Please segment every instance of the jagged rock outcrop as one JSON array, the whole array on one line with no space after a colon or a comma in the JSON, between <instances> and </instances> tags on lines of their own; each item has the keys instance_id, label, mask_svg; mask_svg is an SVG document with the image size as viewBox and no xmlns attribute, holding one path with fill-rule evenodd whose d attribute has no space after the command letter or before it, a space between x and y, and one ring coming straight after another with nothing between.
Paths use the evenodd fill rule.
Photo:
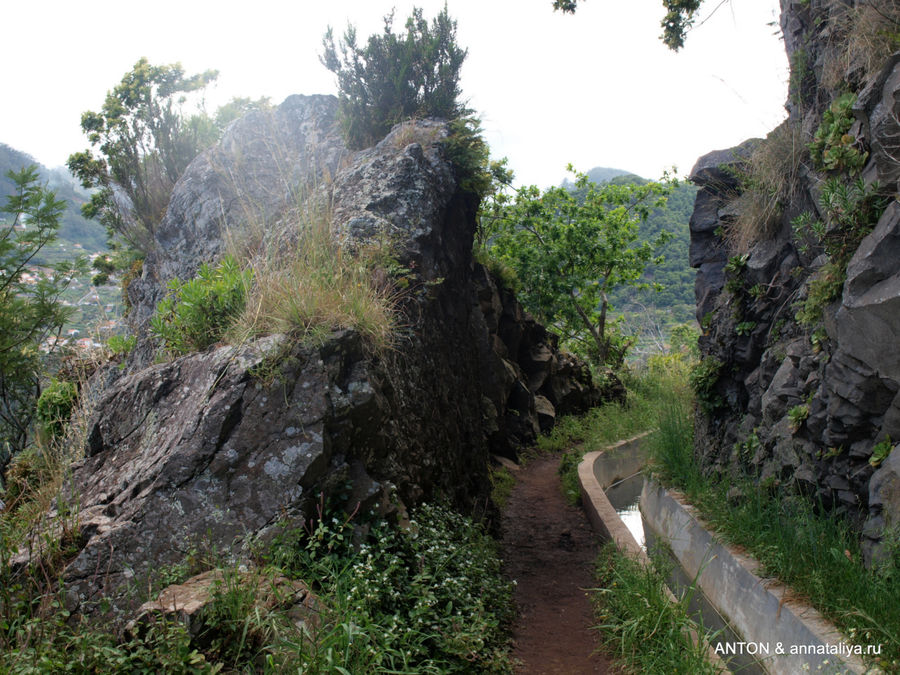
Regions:
<instances>
[{"instance_id":1,"label":"jagged rock outcrop","mask_svg":"<svg viewBox=\"0 0 900 675\"><path fill-rule=\"evenodd\" d=\"M877 556L886 528L900 527L895 452L881 462L884 451L900 438L900 243L900 206L896 200L900 168L900 52L874 59L873 44L847 38L867 25L853 23L872 9L859 2L823 3L783 0L781 22L792 71L788 122L780 137L792 140L780 153L794 153L789 175L782 175L777 220L745 250L735 250L733 228L747 212L739 197L748 186L737 177L752 170L754 149L776 143L775 135L702 157L691 175L700 187L691 224L691 264L697 268L697 317L704 329L700 343L709 380L701 384L705 412L697 415L697 449L709 470L728 471L741 467L758 471L762 479L795 485L811 497L850 515L858 524L869 560ZM866 159L859 170L836 161L829 167L812 160L806 147L823 121L823 112L846 90L857 94L849 129L838 140L845 157ZM829 181L852 185L860 175L867 195L854 208L878 210L869 226L848 205L838 212L823 199ZM840 263L830 262L824 246L802 234L802 222L826 222L825 239L857 242ZM825 303L827 283L846 266L846 279L836 299ZM808 310L816 304L821 319ZM882 12L867 19L890 18Z\"/></svg>"},{"instance_id":2,"label":"jagged rock outcrop","mask_svg":"<svg viewBox=\"0 0 900 675\"><path fill-rule=\"evenodd\" d=\"M467 508L485 508L489 491L487 468L491 451L511 457L558 416L599 402L587 368L556 349L556 338L526 315L513 296L471 259L477 197L460 189L455 168L444 152L447 124L429 120L401 125L374 148L350 154L338 137L334 120L336 100L329 97L292 97L272 113L256 113L231 125L220 145L195 160L179 182L159 234L159 249L145 264L142 278L130 287L136 330L140 331L171 277L188 277L201 263L222 253L227 237L255 234L269 240L265 250L288 253L296 240L296 210L313 203L328 206L334 232L350 251L386 238L409 287L400 301L401 327L394 347L375 353L354 330L335 331L323 346L305 346L280 335L263 338L238 346L220 346L167 363L151 364L152 344L145 332L127 373L106 389L90 422L87 457L72 475L72 491L79 499L84 545L63 575L70 604L88 613L105 597L117 611L135 606L128 590L160 566L177 562L190 547L210 546L239 559L267 541L286 523L301 524L323 494L341 495L352 509L390 511L439 495Z\"/></svg>"}]
</instances>

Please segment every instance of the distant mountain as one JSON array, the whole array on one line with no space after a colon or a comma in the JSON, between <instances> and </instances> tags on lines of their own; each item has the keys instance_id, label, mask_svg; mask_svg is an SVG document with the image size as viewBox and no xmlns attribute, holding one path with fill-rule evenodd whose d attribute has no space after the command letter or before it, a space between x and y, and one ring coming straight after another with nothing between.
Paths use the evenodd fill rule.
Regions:
<instances>
[{"instance_id":1,"label":"distant mountain","mask_svg":"<svg viewBox=\"0 0 900 675\"><path fill-rule=\"evenodd\" d=\"M590 181L598 184L611 181L614 178L621 176L634 175L630 172L615 168L601 167L595 167L586 172ZM575 184L567 178L562 181L562 187L571 187Z\"/></svg>"},{"instance_id":2,"label":"distant mountain","mask_svg":"<svg viewBox=\"0 0 900 675\"><path fill-rule=\"evenodd\" d=\"M29 155L0 142L0 203L5 203L7 197L14 192L14 184L6 175L9 170L16 171L31 165L37 165L41 178L50 188L56 192L57 198L66 201L67 207L62 218L59 234L59 243L69 251L78 244L87 253L106 251L106 232L104 227L97 222L85 219L81 214L80 208L89 198L88 192L82 188L77 180L63 166L52 169L46 168Z\"/></svg>"}]
</instances>

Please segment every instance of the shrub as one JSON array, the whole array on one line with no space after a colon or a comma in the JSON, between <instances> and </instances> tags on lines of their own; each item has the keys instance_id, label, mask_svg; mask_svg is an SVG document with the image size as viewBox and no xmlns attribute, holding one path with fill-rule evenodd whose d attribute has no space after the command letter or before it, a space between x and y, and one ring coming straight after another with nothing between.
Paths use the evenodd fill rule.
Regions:
<instances>
[{"instance_id":1,"label":"shrub","mask_svg":"<svg viewBox=\"0 0 900 675\"><path fill-rule=\"evenodd\" d=\"M136 336L131 336L111 335L107 342L107 347L114 356L125 356L133 350L137 341Z\"/></svg>"},{"instance_id":2,"label":"shrub","mask_svg":"<svg viewBox=\"0 0 900 675\"><path fill-rule=\"evenodd\" d=\"M709 356L700 361L691 371L689 378L698 402L705 413L710 414L724 404L722 397L716 392L715 387L724 365L722 361L713 356Z\"/></svg>"},{"instance_id":3,"label":"shrub","mask_svg":"<svg viewBox=\"0 0 900 675\"><path fill-rule=\"evenodd\" d=\"M807 327L812 327L820 323L823 317L824 308L831 302L838 299L841 295L846 274L842 268L833 263L827 263L819 271L814 278L810 280L806 299L798 307L795 316L800 324Z\"/></svg>"},{"instance_id":4,"label":"shrub","mask_svg":"<svg viewBox=\"0 0 900 675\"><path fill-rule=\"evenodd\" d=\"M443 506L423 505L414 512L408 528L402 530L379 520L369 523L369 537L354 547L353 526L347 516L323 513L317 524L308 530L289 532L277 540L271 554L272 562L288 574L312 583L318 593L330 606L316 632L316 645L307 644L298 657L309 672L331 672L332 663L340 663L345 672L373 673L384 672L498 673L512 671L506 652L506 626L511 617L511 584L502 579L495 544L478 525Z\"/></svg>"},{"instance_id":5,"label":"shrub","mask_svg":"<svg viewBox=\"0 0 900 675\"><path fill-rule=\"evenodd\" d=\"M373 144L385 136L392 126L408 118L430 116L453 119L464 113L464 108L460 102L459 73L468 51L458 47L455 41L456 23L449 15L446 6L429 25L420 8L414 8L405 25L405 33L393 34L393 12L385 17L383 35L370 35L364 47L358 44L355 27L348 26L339 48L335 45L333 31L329 28L323 40L324 52L321 57L322 64L337 76L339 92L339 116L347 143L352 149L360 149Z\"/></svg>"},{"instance_id":6,"label":"shrub","mask_svg":"<svg viewBox=\"0 0 900 675\"><path fill-rule=\"evenodd\" d=\"M44 430L51 437L59 437L63 435L64 431L78 397L78 388L75 382L54 380L42 391L37 403L36 415Z\"/></svg>"},{"instance_id":7,"label":"shrub","mask_svg":"<svg viewBox=\"0 0 900 675\"><path fill-rule=\"evenodd\" d=\"M869 464L874 467L878 467L890 454L893 448L893 444L889 436L887 438L874 446L869 460Z\"/></svg>"},{"instance_id":8,"label":"shrub","mask_svg":"<svg viewBox=\"0 0 900 675\"><path fill-rule=\"evenodd\" d=\"M857 146L857 139L849 133L854 121L852 108L857 98L854 93L846 93L836 99L823 114L822 121L809 145L811 157L817 168L828 171L842 171L848 173L857 173L863 168L869 152L861 151Z\"/></svg>"},{"instance_id":9,"label":"shrub","mask_svg":"<svg viewBox=\"0 0 900 675\"><path fill-rule=\"evenodd\" d=\"M182 282L177 278L168 283L169 293L159 304L150 324L152 335L163 342L165 350L174 355L182 355L190 352L203 350L220 340L244 308L246 298L253 276L250 270L243 270L232 256L225 256L215 269L203 263L197 276L192 281Z\"/></svg>"},{"instance_id":10,"label":"shrub","mask_svg":"<svg viewBox=\"0 0 900 675\"><path fill-rule=\"evenodd\" d=\"M809 416L810 412L809 405L805 404L800 404L789 409L787 414L791 429L795 433L799 430L803 423Z\"/></svg>"}]
</instances>

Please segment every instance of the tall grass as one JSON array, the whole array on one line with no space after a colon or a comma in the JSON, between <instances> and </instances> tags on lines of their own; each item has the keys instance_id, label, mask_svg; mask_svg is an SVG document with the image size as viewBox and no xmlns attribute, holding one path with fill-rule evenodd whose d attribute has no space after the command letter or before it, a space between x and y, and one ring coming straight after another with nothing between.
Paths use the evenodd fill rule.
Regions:
<instances>
[{"instance_id":1,"label":"tall grass","mask_svg":"<svg viewBox=\"0 0 900 675\"><path fill-rule=\"evenodd\" d=\"M681 490L702 515L709 526L733 544L744 548L762 564L764 573L782 580L836 624L851 641L863 645L882 645L881 666L889 670L900 670L900 553L895 551L893 559L868 570L863 564L858 531L847 519L828 511L819 503L773 481L761 481L754 475L704 475L694 453L689 410L673 402L660 418L659 432L652 437L651 449L655 470L665 483Z\"/></svg>"},{"instance_id":2,"label":"tall grass","mask_svg":"<svg viewBox=\"0 0 900 675\"><path fill-rule=\"evenodd\" d=\"M243 255L253 269L255 282L249 292L244 309L231 332L234 339L275 332L288 334L305 342L318 345L325 341L333 330L349 328L358 331L376 350L390 347L396 323L398 294L384 270L378 271L390 254L387 247L351 252L335 240L331 231L329 212L314 205L306 205L294 211L289 227L294 233L289 239L271 238L256 242L256 250L244 243Z\"/></svg>"},{"instance_id":3,"label":"tall grass","mask_svg":"<svg viewBox=\"0 0 900 675\"><path fill-rule=\"evenodd\" d=\"M653 565L643 565L618 550L613 542L608 542L601 550L597 561L596 576L602 587L593 590L592 597L602 645L636 673L681 673L693 675L714 674L719 672L708 659L706 642L693 640L691 635L702 635L703 631L691 620L688 605L688 597L673 603L667 594L665 564L662 556L655 556Z\"/></svg>"},{"instance_id":4,"label":"tall grass","mask_svg":"<svg viewBox=\"0 0 900 675\"><path fill-rule=\"evenodd\" d=\"M658 427L663 412L672 404L690 408L690 390L687 384L687 376L691 362L684 354L677 353L650 357L643 368L626 374L624 379L629 392L625 404L609 403L591 410L581 416L570 416L559 419L549 435L538 439L538 449L542 452L563 452L559 470L564 494L571 504L578 504L580 500L580 487L577 474L577 468L585 454Z\"/></svg>"}]
</instances>

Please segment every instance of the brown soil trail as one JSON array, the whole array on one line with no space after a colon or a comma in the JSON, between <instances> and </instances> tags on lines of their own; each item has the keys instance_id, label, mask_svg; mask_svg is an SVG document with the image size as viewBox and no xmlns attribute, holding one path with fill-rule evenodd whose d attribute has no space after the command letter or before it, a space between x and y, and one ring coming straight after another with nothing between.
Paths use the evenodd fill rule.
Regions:
<instances>
[{"instance_id":1,"label":"brown soil trail","mask_svg":"<svg viewBox=\"0 0 900 675\"><path fill-rule=\"evenodd\" d=\"M594 624L590 602L585 590L595 585L592 572L600 543L581 510L567 504L562 494L557 469L560 458L553 457L533 460L515 472L517 482L502 518L504 567L506 575L517 582L515 597L520 614L513 631L514 657L522 663L517 673L532 675L583 675L618 672L605 656L593 653L598 643L596 632L589 628Z\"/></svg>"}]
</instances>

